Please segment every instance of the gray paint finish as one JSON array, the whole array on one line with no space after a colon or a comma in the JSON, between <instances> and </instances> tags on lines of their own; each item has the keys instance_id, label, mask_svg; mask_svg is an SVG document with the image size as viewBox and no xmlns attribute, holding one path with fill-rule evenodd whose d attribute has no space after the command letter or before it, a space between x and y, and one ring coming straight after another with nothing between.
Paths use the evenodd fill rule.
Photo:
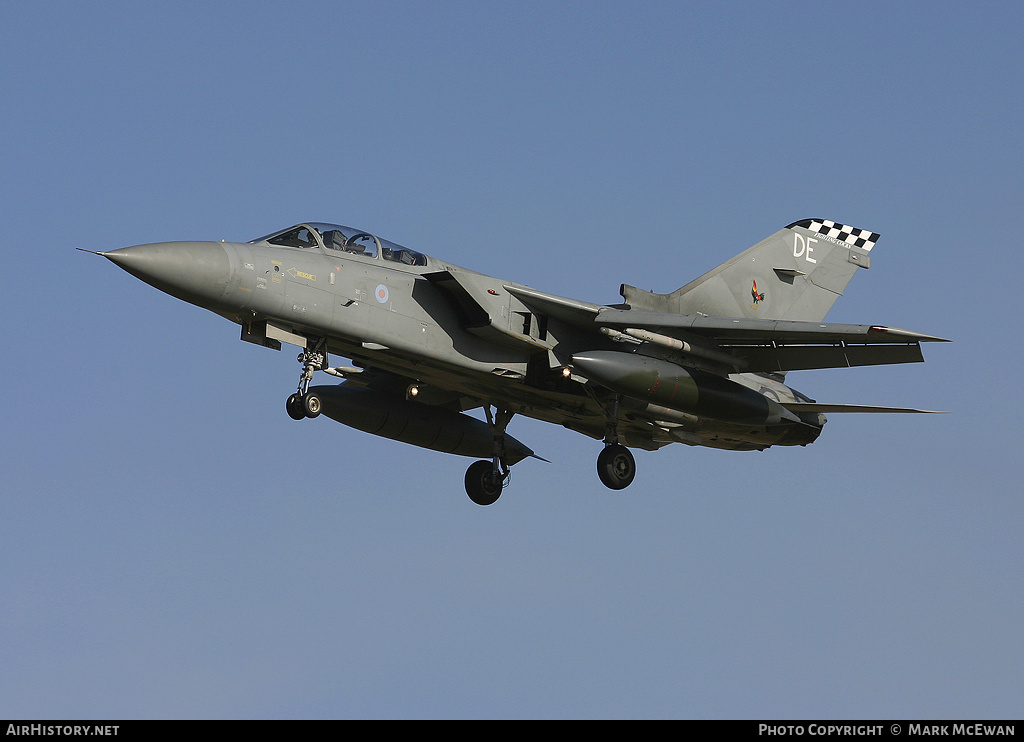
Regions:
<instances>
[{"instance_id":1,"label":"gray paint finish","mask_svg":"<svg viewBox=\"0 0 1024 742\"><path fill-rule=\"evenodd\" d=\"M136 277L171 295L224 316L242 327L242 339L276 349L289 342L302 348L300 383L285 407L294 419L324 415L358 429L431 449L483 459L467 471L466 490L481 505L497 499L511 465L537 454L504 432L513 415L522 415L561 425L605 442L597 470L607 487L627 487L636 471L629 447L653 450L674 442L736 450L760 450L776 445L805 445L816 439L826 421L823 412L921 412L909 409L817 403L784 383L786 371L923 361L920 344L943 338L881 325L824 324L823 318L859 268L866 268L879 235L825 220L804 220L788 226L671 294L657 294L622 285L623 305L608 307L554 295L447 263L352 228L327 224L300 224L248 243L174 242L133 246L101 254ZM309 386L316 370L344 379L339 386ZM473 408L483 409L487 423L462 413ZM349 358L349 365L331 366L331 355Z\"/></svg>"}]
</instances>

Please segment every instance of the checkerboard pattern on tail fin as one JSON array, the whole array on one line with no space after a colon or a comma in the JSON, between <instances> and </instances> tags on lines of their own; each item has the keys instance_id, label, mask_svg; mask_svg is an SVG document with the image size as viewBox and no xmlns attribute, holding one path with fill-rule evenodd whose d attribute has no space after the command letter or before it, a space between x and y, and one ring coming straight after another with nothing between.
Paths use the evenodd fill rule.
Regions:
<instances>
[{"instance_id":1,"label":"checkerboard pattern on tail fin","mask_svg":"<svg viewBox=\"0 0 1024 742\"><path fill-rule=\"evenodd\" d=\"M842 224L830 220L816 219L806 219L791 224L786 228L801 227L817 233L824 237L835 239L855 247L870 251L881 235L876 233Z\"/></svg>"}]
</instances>

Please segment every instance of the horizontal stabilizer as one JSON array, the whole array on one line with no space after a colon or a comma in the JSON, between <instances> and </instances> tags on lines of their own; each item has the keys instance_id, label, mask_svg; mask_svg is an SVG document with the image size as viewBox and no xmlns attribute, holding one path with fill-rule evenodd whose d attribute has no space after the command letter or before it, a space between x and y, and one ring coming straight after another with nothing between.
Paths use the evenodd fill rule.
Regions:
<instances>
[{"instance_id":1,"label":"horizontal stabilizer","mask_svg":"<svg viewBox=\"0 0 1024 742\"><path fill-rule=\"evenodd\" d=\"M946 411L925 410L921 409L847 404L828 404L797 402L782 402L781 405L794 413L809 412L832 413L913 413L936 414L945 414Z\"/></svg>"}]
</instances>

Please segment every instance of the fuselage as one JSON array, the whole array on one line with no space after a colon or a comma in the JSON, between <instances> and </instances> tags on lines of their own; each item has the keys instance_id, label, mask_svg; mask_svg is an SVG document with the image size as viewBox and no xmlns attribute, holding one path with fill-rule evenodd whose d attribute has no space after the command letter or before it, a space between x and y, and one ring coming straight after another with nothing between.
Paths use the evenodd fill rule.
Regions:
<instances>
[{"instance_id":1,"label":"fuselage","mask_svg":"<svg viewBox=\"0 0 1024 742\"><path fill-rule=\"evenodd\" d=\"M350 228L323 224L305 224L246 243L212 242L173 242L134 246L103 254L125 270L167 293L221 315L242 326L242 338L268 345L282 339L297 344L323 341L328 353L352 359L356 365L411 380L465 409L484 404L500 405L516 413L556 423L600 439L606 427L604 397L609 390L619 394L618 415L621 436L628 446L652 449L674 442L741 450L812 443L825 421L823 414L789 414L779 403L807 400L771 374L724 373L720 367L688 356L686 362L648 343L624 344L575 319L572 308L587 304L545 294L549 311L537 311L537 303L522 301L530 287L477 273ZM609 361L589 374L572 361L596 354Z\"/></svg>"}]
</instances>

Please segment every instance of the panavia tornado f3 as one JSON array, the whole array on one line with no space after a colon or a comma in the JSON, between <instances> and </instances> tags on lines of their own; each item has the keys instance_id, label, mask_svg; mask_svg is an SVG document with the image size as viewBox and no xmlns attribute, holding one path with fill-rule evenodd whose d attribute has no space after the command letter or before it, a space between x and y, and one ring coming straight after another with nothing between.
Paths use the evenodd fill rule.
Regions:
<instances>
[{"instance_id":1,"label":"panavia tornado f3","mask_svg":"<svg viewBox=\"0 0 1024 742\"><path fill-rule=\"evenodd\" d=\"M630 448L653 450L674 442L732 450L762 450L775 445L805 445L814 441L832 412L929 412L916 409L818 403L784 383L789 371L924 361L920 343L943 339L887 326L823 323L827 313L859 268L867 268L878 234L827 220L807 219L793 223L671 294L657 294L622 284L622 304L600 305L559 296L456 266L360 230L333 224L303 223L248 242L168 242L140 245L99 253L123 269L164 292L240 324L242 340L279 350L284 342L300 347L300 384L284 405L294 420L324 416L366 432L426 448L480 459L469 466L464 483L471 500L485 506L499 498L513 465L536 454L505 431L515 414L562 425L604 442L596 464L600 481L613 490L631 484L637 469ZM316 371L342 379L341 383L311 386ZM331 355L351 360L347 365L331 365ZM463 413L481 407L485 420Z\"/></svg>"}]
</instances>

